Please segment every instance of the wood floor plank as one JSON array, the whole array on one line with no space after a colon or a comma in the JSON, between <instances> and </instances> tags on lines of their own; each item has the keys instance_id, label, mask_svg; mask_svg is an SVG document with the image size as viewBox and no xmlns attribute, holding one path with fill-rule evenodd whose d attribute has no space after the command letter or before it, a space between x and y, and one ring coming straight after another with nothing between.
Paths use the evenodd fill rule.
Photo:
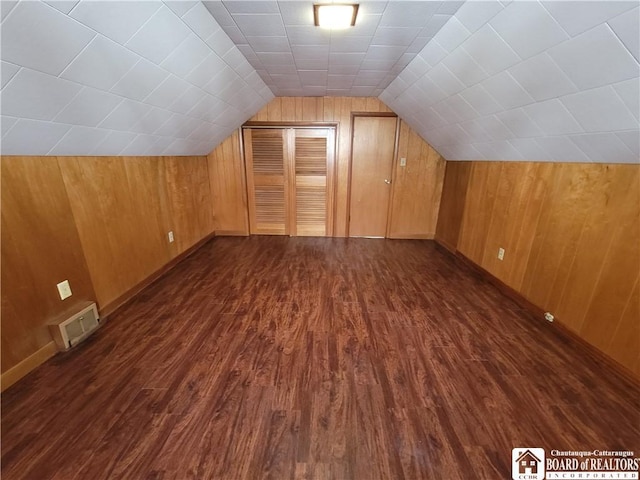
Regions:
<instances>
[{"instance_id":1,"label":"wood floor plank","mask_svg":"<svg viewBox=\"0 0 640 480\"><path fill-rule=\"evenodd\" d=\"M213 239L111 316L96 334L71 351L57 356L2 393L2 479L91 479L354 479L491 479L511 477L511 448L524 446L564 449L620 449L640 451L640 386L614 373L598 356L531 316L464 265L429 241L313 238L253 237Z\"/></svg>"}]
</instances>

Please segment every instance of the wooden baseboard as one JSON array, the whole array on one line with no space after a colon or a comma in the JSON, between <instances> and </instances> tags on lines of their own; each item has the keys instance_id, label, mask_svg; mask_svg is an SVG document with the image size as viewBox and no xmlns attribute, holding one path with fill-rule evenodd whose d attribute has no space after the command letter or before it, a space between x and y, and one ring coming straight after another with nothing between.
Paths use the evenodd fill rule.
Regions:
<instances>
[{"instance_id":1,"label":"wooden baseboard","mask_svg":"<svg viewBox=\"0 0 640 480\"><path fill-rule=\"evenodd\" d=\"M553 323L547 322L544 318L544 310L527 299L522 294L499 279L467 257L456 249L452 250L449 246L435 238L436 243L445 253L453 255L455 259L468 267L479 275L486 281L494 286L502 293L511 299L522 308L530 313L537 319L555 330L555 332L569 341L577 344L591 355L606 364L616 374L623 378L636 384L640 384L640 377L632 371L584 339L575 332L567 327L556 317Z\"/></svg>"},{"instance_id":2,"label":"wooden baseboard","mask_svg":"<svg viewBox=\"0 0 640 480\"><path fill-rule=\"evenodd\" d=\"M58 351L55 342L52 341L29 356L2 374L0 380L0 391L4 391L37 367L55 355Z\"/></svg>"},{"instance_id":3,"label":"wooden baseboard","mask_svg":"<svg viewBox=\"0 0 640 480\"><path fill-rule=\"evenodd\" d=\"M395 239L416 240L433 240L434 236L433 234L408 234L404 235L400 235L388 237L391 239Z\"/></svg>"},{"instance_id":4,"label":"wooden baseboard","mask_svg":"<svg viewBox=\"0 0 640 480\"><path fill-rule=\"evenodd\" d=\"M249 233L245 231L239 230L218 230L215 232L215 236L249 236Z\"/></svg>"},{"instance_id":5,"label":"wooden baseboard","mask_svg":"<svg viewBox=\"0 0 640 480\"><path fill-rule=\"evenodd\" d=\"M144 289L162 277L177 264L192 254L214 237L217 232L213 232L171 260L155 272L114 300L103 306L99 306L99 311L101 320L106 320L108 316L112 314L125 305Z\"/></svg>"}]
</instances>

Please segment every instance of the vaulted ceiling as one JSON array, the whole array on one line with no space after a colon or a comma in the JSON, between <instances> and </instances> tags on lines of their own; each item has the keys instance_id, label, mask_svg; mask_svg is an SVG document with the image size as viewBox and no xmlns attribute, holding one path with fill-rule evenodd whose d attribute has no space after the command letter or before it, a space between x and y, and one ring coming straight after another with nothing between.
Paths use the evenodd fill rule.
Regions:
<instances>
[{"instance_id":1,"label":"vaulted ceiling","mask_svg":"<svg viewBox=\"0 0 640 480\"><path fill-rule=\"evenodd\" d=\"M512 1L361 1L356 27L332 32L313 27L312 1L47 1L1 1L1 99L2 155L205 155L275 96L378 96L448 160L524 160L638 163L640 155L640 7L638 1Z\"/></svg>"}]
</instances>

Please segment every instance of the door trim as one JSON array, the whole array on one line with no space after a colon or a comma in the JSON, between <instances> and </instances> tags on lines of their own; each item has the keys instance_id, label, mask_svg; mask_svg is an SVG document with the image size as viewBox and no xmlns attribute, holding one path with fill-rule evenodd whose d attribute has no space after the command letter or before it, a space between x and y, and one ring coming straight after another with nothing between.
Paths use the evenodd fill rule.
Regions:
<instances>
[{"instance_id":1,"label":"door trim","mask_svg":"<svg viewBox=\"0 0 640 480\"><path fill-rule=\"evenodd\" d=\"M351 189L352 175L353 153L355 119L358 117L392 117L396 118L396 126L393 157L392 161L391 178L392 186L390 194L387 215L387 221L385 229L385 239L389 236L390 219L391 207L393 199L394 186L394 176L399 144L399 138L400 122L397 114L390 112L351 112L350 127L351 131L350 148L348 164L347 197L346 212L347 212L345 230L345 237L350 238L351 202ZM374 237L378 239L383 237Z\"/></svg>"}]
</instances>

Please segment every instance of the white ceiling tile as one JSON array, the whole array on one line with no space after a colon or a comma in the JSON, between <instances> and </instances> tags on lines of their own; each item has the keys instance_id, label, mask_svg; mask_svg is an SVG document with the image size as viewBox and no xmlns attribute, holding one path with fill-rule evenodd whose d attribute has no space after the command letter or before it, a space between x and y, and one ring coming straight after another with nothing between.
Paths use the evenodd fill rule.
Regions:
<instances>
[{"instance_id":1,"label":"white ceiling tile","mask_svg":"<svg viewBox=\"0 0 640 480\"><path fill-rule=\"evenodd\" d=\"M418 54L432 39L433 37L418 36L414 40L407 48L406 53Z\"/></svg>"},{"instance_id":2,"label":"white ceiling tile","mask_svg":"<svg viewBox=\"0 0 640 480\"><path fill-rule=\"evenodd\" d=\"M458 10L465 2L465 1L446 0L441 2L440 1L440 5L437 11L438 14L445 14L454 15Z\"/></svg>"},{"instance_id":3,"label":"white ceiling tile","mask_svg":"<svg viewBox=\"0 0 640 480\"><path fill-rule=\"evenodd\" d=\"M570 111L586 132L602 132L618 130L638 129L638 122L626 107L611 85L566 96L560 99L566 108Z\"/></svg>"},{"instance_id":4,"label":"white ceiling tile","mask_svg":"<svg viewBox=\"0 0 640 480\"><path fill-rule=\"evenodd\" d=\"M362 15L358 14L355 26L347 31L354 34L352 35L363 36L373 36L376 30L379 26L382 15L380 14L370 15L364 14ZM361 7L362 9L362 2ZM332 34L333 37L333 31Z\"/></svg>"},{"instance_id":5,"label":"white ceiling tile","mask_svg":"<svg viewBox=\"0 0 640 480\"><path fill-rule=\"evenodd\" d=\"M111 92L134 100L141 100L145 98L167 78L169 74L165 71L154 64L142 58L122 79L117 82L115 86L111 89Z\"/></svg>"},{"instance_id":6,"label":"white ceiling tile","mask_svg":"<svg viewBox=\"0 0 640 480\"><path fill-rule=\"evenodd\" d=\"M78 4L79 0L52 0L44 2L56 9L65 14L69 14L70 11Z\"/></svg>"},{"instance_id":7,"label":"white ceiling tile","mask_svg":"<svg viewBox=\"0 0 640 480\"><path fill-rule=\"evenodd\" d=\"M58 75L68 64L94 37L95 33L57 10L41 2L23 1L16 7L2 24L1 36L2 46L1 56L3 60L54 75Z\"/></svg>"},{"instance_id":8,"label":"white ceiling tile","mask_svg":"<svg viewBox=\"0 0 640 480\"><path fill-rule=\"evenodd\" d=\"M374 69L378 70L393 69L397 62L397 59L394 57L386 59L378 60L371 60L366 58L366 55L365 58L359 66L359 68L366 69Z\"/></svg>"},{"instance_id":9,"label":"white ceiling tile","mask_svg":"<svg viewBox=\"0 0 640 480\"><path fill-rule=\"evenodd\" d=\"M123 99L115 95L88 87L84 87L73 99L53 120L57 122L86 126L96 126L109 114L117 107Z\"/></svg>"},{"instance_id":10,"label":"white ceiling tile","mask_svg":"<svg viewBox=\"0 0 640 480\"><path fill-rule=\"evenodd\" d=\"M173 113L167 110L158 108L153 108L131 128L132 132L135 132L139 134L151 134L154 132L173 116Z\"/></svg>"},{"instance_id":11,"label":"white ceiling tile","mask_svg":"<svg viewBox=\"0 0 640 480\"><path fill-rule=\"evenodd\" d=\"M71 14L74 19L121 44L125 44L131 37L161 6L161 2L151 2L111 1L105 2L82 0Z\"/></svg>"},{"instance_id":12,"label":"white ceiling tile","mask_svg":"<svg viewBox=\"0 0 640 480\"><path fill-rule=\"evenodd\" d=\"M105 90L111 89L137 62L139 57L122 46L102 36L98 35L78 57L62 72L61 77L89 86Z\"/></svg>"},{"instance_id":13,"label":"white ceiling tile","mask_svg":"<svg viewBox=\"0 0 640 480\"><path fill-rule=\"evenodd\" d=\"M167 8L163 6L150 19L126 44L126 46L140 55L153 62L159 64L185 40L191 33L190 29L171 11Z\"/></svg>"},{"instance_id":14,"label":"white ceiling tile","mask_svg":"<svg viewBox=\"0 0 640 480\"><path fill-rule=\"evenodd\" d=\"M1 88L4 88L7 83L11 80L20 69L20 67L16 65L6 62L2 61L0 69L1 71Z\"/></svg>"},{"instance_id":15,"label":"white ceiling tile","mask_svg":"<svg viewBox=\"0 0 640 480\"><path fill-rule=\"evenodd\" d=\"M455 16L466 29L472 33L476 31L490 20L504 8L502 4L496 0L491 1L471 1L465 2L456 13Z\"/></svg>"},{"instance_id":16,"label":"white ceiling tile","mask_svg":"<svg viewBox=\"0 0 640 480\"><path fill-rule=\"evenodd\" d=\"M261 62L264 66L275 65L294 65L293 55L290 53L259 53L258 56Z\"/></svg>"},{"instance_id":17,"label":"white ceiling tile","mask_svg":"<svg viewBox=\"0 0 640 480\"><path fill-rule=\"evenodd\" d=\"M461 120L456 113L445 100L431 107L433 111L434 111L445 121L447 125L451 125L457 123ZM441 128L441 133L449 135L449 131L445 128ZM453 138L453 136L450 137Z\"/></svg>"},{"instance_id":18,"label":"white ceiling tile","mask_svg":"<svg viewBox=\"0 0 640 480\"><path fill-rule=\"evenodd\" d=\"M202 101L207 94L198 87L191 86L169 106L168 109L176 113L186 114L188 112L197 104Z\"/></svg>"},{"instance_id":19,"label":"white ceiling tile","mask_svg":"<svg viewBox=\"0 0 640 480\"><path fill-rule=\"evenodd\" d=\"M203 101L193 107L188 113L189 116L196 117L211 122L218 118L220 114L224 112L228 106L226 103L219 99L212 96L208 96L203 99Z\"/></svg>"},{"instance_id":20,"label":"white ceiling tile","mask_svg":"<svg viewBox=\"0 0 640 480\"><path fill-rule=\"evenodd\" d=\"M529 161L542 161L549 160L549 156L533 138L516 138L508 140L511 145L518 151L523 158Z\"/></svg>"},{"instance_id":21,"label":"white ceiling tile","mask_svg":"<svg viewBox=\"0 0 640 480\"><path fill-rule=\"evenodd\" d=\"M584 132L581 126L559 100L553 99L544 102L534 103L523 108L525 112L547 136L557 135L564 135Z\"/></svg>"},{"instance_id":22,"label":"white ceiling tile","mask_svg":"<svg viewBox=\"0 0 640 480\"><path fill-rule=\"evenodd\" d=\"M354 76L340 75L328 75L327 86L331 89L349 89L352 85L355 78Z\"/></svg>"},{"instance_id":23,"label":"white ceiling tile","mask_svg":"<svg viewBox=\"0 0 640 480\"><path fill-rule=\"evenodd\" d=\"M422 29L419 27L378 27L371 43L374 45L383 45L406 46L410 45L418 35ZM366 42L364 49L359 51L366 51L366 46L368 46L368 37L364 37ZM332 37L332 45L334 43ZM343 42L338 43L342 44Z\"/></svg>"},{"instance_id":24,"label":"white ceiling tile","mask_svg":"<svg viewBox=\"0 0 640 480\"><path fill-rule=\"evenodd\" d=\"M25 68L23 68L13 79L2 92L2 114L11 116L41 120L51 120L78 94L82 87L74 83L49 75Z\"/></svg>"},{"instance_id":25,"label":"white ceiling tile","mask_svg":"<svg viewBox=\"0 0 640 480\"><path fill-rule=\"evenodd\" d=\"M223 1L223 4L232 15L237 14L275 14L279 13L279 9L278 2L271 0L246 0L238 1L232 0Z\"/></svg>"},{"instance_id":26,"label":"white ceiling tile","mask_svg":"<svg viewBox=\"0 0 640 480\"><path fill-rule=\"evenodd\" d=\"M191 86L185 81L174 76L171 75L143 100L144 102L153 105L163 108L168 108L175 100L178 97Z\"/></svg>"},{"instance_id":27,"label":"white ceiling tile","mask_svg":"<svg viewBox=\"0 0 640 480\"><path fill-rule=\"evenodd\" d=\"M418 55L420 57L432 67L436 66L440 61L447 56L447 51L441 46L440 46L436 40L431 40L427 45Z\"/></svg>"},{"instance_id":28,"label":"white ceiling tile","mask_svg":"<svg viewBox=\"0 0 640 480\"><path fill-rule=\"evenodd\" d=\"M515 137L524 138L530 137L543 136L544 134L528 116L522 108L510 110L501 112L496 114L496 117L513 133Z\"/></svg>"},{"instance_id":29,"label":"white ceiling tile","mask_svg":"<svg viewBox=\"0 0 640 480\"><path fill-rule=\"evenodd\" d=\"M1 150L2 155L46 155L51 149L67 132L72 126L49 122L26 119L20 119L2 139Z\"/></svg>"},{"instance_id":30,"label":"white ceiling tile","mask_svg":"<svg viewBox=\"0 0 640 480\"><path fill-rule=\"evenodd\" d=\"M290 52L291 50L287 36L276 37L270 36L254 37L248 36L247 39L254 52Z\"/></svg>"},{"instance_id":31,"label":"white ceiling tile","mask_svg":"<svg viewBox=\"0 0 640 480\"><path fill-rule=\"evenodd\" d=\"M367 36L349 36L351 37L344 38L339 41L335 41L332 37L330 45L330 52L335 53L366 53L371 43L384 45L384 43L376 43L374 38ZM390 42L389 45L393 45Z\"/></svg>"},{"instance_id":32,"label":"white ceiling tile","mask_svg":"<svg viewBox=\"0 0 640 480\"><path fill-rule=\"evenodd\" d=\"M474 85L474 86L461 92L460 95L477 111L482 115L488 115L503 110L503 109L487 91L482 85Z\"/></svg>"},{"instance_id":33,"label":"white ceiling tile","mask_svg":"<svg viewBox=\"0 0 640 480\"><path fill-rule=\"evenodd\" d=\"M286 32L280 14L259 14L255 15L247 14L235 14L237 15L232 15L238 27L243 33L246 36L285 36Z\"/></svg>"},{"instance_id":34,"label":"white ceiling tile","mask_svg":"<svg viewBox=\"0 0 640 480\"><path fill-rule=\"evenodd\" d=\"M540 53L570 37L556 22L540 3L532 1L527 2L513 2L493 18L489 23L520 57L524 59Z\"/></svg>"},{"instance_id":35,"label":"white ceiling tile","mask_svg":"<svg viewBox=\"0 0 640 480\"><path fill-rule=\"evenodd\" d=\"M373 92L375 91L375 87L365 86L352 86L350 90L350 95L353 96L373 96Z\"/></svg>"},{"instance_id":36,"label":"white ceiling tile","mask_svg":"<svg viewBox=\"0 0 640 480\"><path fill-rule=\"evenodd\" d=\"M365 59L365 54L359 53L332 53L329 57L329 65L352 65L359 64Z\"/></svg>"},{"instance_id":37,"label":"white ceiling tile","mask_svg":"<svg viewBox=\"0 0 640 480\"><path fill-rule=\"evenodd\" d=\"M585 89L592 88L629 79L638 76L639 72L638 64L626 48L607 25L603 24L550 49L548 53L579 89Z\"/></svg>"},{"instance_id":38,"label":"white ceiling tile","mask_svg":"<svg viewBox=\"0 0 640 480\"><path fill-rule=\"evenodd\" d=\"M117 156L137 135L129 132L113 131L106 130L108 133L104 140L97 145L94 149L89 152L89 155L102 156Z\"/></svg>"},{"instance_id":39,"label":"white ceiling tile","mask_svg":"<svg viewBox=\"0 0 640 480\"><path fill-rule=\"evenodd\" d=\"M1 135L3 138L5 134L7 134L10 129L16 124L19 119L18 118L2 115L1 117L0 115Z\"/></svg>"},{"instance_id":40,"label":"white ceiling tile","mask_svg":"<svg viewBox=\"0 0 640 480\"><path fill-rule=\"evenodd\" d=\"M556 136L552 137L538 137L533 140L547 153L547 158L550 160L568 162L589 162L592 160L577 145L568 138L563 136Z\"/></svg>"},{"instance_id":41,"label":"white ceiling tile","mask_svg":"<svg viewBox=\"0 0 640 480\"><path fill-rule=\"evenodd\" d=\"M510 109L522 106L534 102L534 99L521 87L517 81L506 72L503 72L485 80L481 84L486 91L505 109Z\"/></svg>"},{"instance_id":42,"label":"white ceiling tile","mask_svg":"<svg viewBox=\"0 0 640 480\"><path fill-rule=\"evenodd\" d=\"M527 60L510 68L508 71L511 75L535 100L540 101L549 99L576 92L577 88L547 54L543 53Z\"/></svg>"},{"instance_id":43,"label":"white ceiling tile","mask_svg":"<svg viewBox=\"0 0 640 480\"><path fill-rule=\"evenodd\" d=\"M162 61L161 66L180 77L184 77L209 56L211 52L209 48L200 38L191 33L179 46Z\"/></svg>"},{"instance_id":44,"label":"white ceiling tile","mask_svg":"<svg viewBox=\"0 0 640 480\"><path fill-rule=\"evenodd\" d=\"M324 63L316 61L302 61L294 65L293 64L281 65L268 65L266 68L270 76L276 74L280 75L284 74L289 75L297 75L298 69L309 69L316 68L319 66L324 66Z\"/></svg>"},{"instance_id":45,"label":"white ceiling tile","mask_svg":"<svg viewBox=\"0 0 640 480\"><path fill-rule=\"evenodd\" d=\"M225 68L226 64L216 53L210 53L208 57L191 71L184 79L201 88L214 78L220 70Z\"/></svg>"},{"instance_id":46,"label":"white ceiling tile","mask_svg":"<svg viewBox=\"0 0 640 480\"><path fill-rule=\"evenodd\" d=\"M173 11L177 16L181 17L186 14L189 10L199 3L201 3L197 1L183 0L163 0L163 3Z\"/></svg>"},{"instance_id":47,"label":"white ceiling tile","mask_svg":"<svg viewBox=\"0 0 640 480\"><path fill-rule=\"evenodd\" d=\"M612 85L627 107L631 112L635 116L636 120L640 120L640 83L638 79L634 79Z\"/></svg>"},{"instance_id":48,"label":"white ceiling tile","mask_svg":"<svg viewBox=\"0 0 640 480\"><path fill-rule=\"evenodd\" d=\"M331 38L331 32L332 31L311 26L287 26L286 31L286 36L288 37L290 45L329 45Z\"/></svg>"},{"instance_id":49,"label":"white ceiling tile","mask_svg":"<svg viewBox=\"0 0 640 480\"><path fill-rule=\"evenodd\" d=\"M335 75L355 75L360 69L360 64L354 64L348 65L350 64L341 65L331 64L327 67L329 68L328 73Z\"/></svg>"},{"instance_id":50,"label":"white ceiling tile","mask_svg":"<svg viewBox=\"0 0 640 480\"><path fill-rule=\"evenodd\" d=\"M211 1L206 0L202 2L205 7L210 13L216 21L221 27L235 25L235 22L226 8L223 3L219 0L215 0Z\"/></svg>"},{"instance_id":51,"label":"white ceiling tile","mask_svg":"<svg viewBox=\"0 0 640 480\"><path fill-rule=\"evenodd\" d=\"M459 79L468 87L474 85L488 77L488 75L466 51L462 48L458 48L444 59L441 64L445 66Z\"/></svg>"},{"instance_id":52,"label":"white ceiling tile","mask_svg":"<svg viewBox=\"0 0 640 480\"><path fill-rule=\"evenodd\" d=\"M205 42L218 56L222 58L230 49L234 48L234 44L225 32L221 29L213 33Z\"/></svg>"},{"instance_id":53,"label":"white ceiling tile","mask_svg":"<svg viewBox=\"0 0 640 480\"><path fill-rule=\"evenodd\" d=\"M459 95L454 96L450 97L446 100L456 115L461 121L466 121L478 117L478 113L464 98Z\"/></svg>"},{"instance_id":54,"label":"white ceiling tile","mask_svg":"<svg viewBox=\"0 0 640 480\"><path fill-rule=\"evenodd\" d=\"M125 99L97 126L104 128L113 130L128 131L145 115L154 107L126 99Z\"/></svg>"},{"instance_id":55,"label":"white ceiling tile","mask_svg":"<svg viewBox=\"0 0 640 480\"><path fill-rule=\"evenodd\" d=\"M453 16L438 32L434 37L443 48L448 52L452 52L470 36L470 32Z\"/></svg>"},{"instance_id":56,"label":"white ceiling tile","mask_svg":"<svg viewBox=\"0 0 640 480\"><path fill-rule=\"evenodd\" d=\"M493 29L488 23L481 28L467 39L463 44L465 51L486 71L491 75L502 71L519 62L520 58Z\"/></svg>"},{"instance_id":57,"label":"white ceiling tile","mask_svg":"<svg viewBox=\"0 0 640 480\"><path fill-rule=\"evenodd\" d=\"M316 86L326 86L328 73L326 70L301 70L297 72L303 85Z\"/></svg>"},{"instance_id":58,"label":"white ceiling tile","mask_svg":"<svg viewBox=\"0 0 640 480\"><path fill-rule=\"evenodd\" d=\"M247 44L248 42L245 36L242 32L239 27L235 26L222 27L224 31L228 36L233 43L237 45L240 44Z\"/></svg>"},{"instance_id":59,"label":"white ceiling tile","mask_svg":"<svg viewBox=\"0 0 640 480\"><path fill-rule=\"evenodd\" d=\"M624 144L616 134L612 133L589 133L591 134L576 135L569 137L582 151L587 152L591 160L595 162L610 163L637 163L640 161L636 155Z\"/></svg>"},{"instance_id":60,"label":"white ceiling tile","mask_svg":"<svg viewBox=\"0 0 640 480\"><path fill-rule=\"evenodd\" d=\"M120 152L119 156L143 156L149 149L153 147L159 138L159 137L148 135L144 135L140 134L135 138Z\"/></svg>"},{"instance_id":61,"label":"white ceiling tile","mask_svg":"<svg viewBox=\"0 0 640 480\"><path fill-rule=\"evenodd\" d=\"M465 89L465 85L454 75L452 74L444 64L440 63L428 72L427 76L443 91L449 95L453 95Z\"/></svg>"},{"instance_id":62,"label":"white ceiling tile","mask_svg":"<svg viewBox=\"0 0 640 480\"><path fill-rule=\"evenodd\" d=\"M634 155L640 159L640 130L637 129L635 130L620 132L616 132L616 135Z\"/></svg>"},{"instance_id":63,"label":"white ceiling tile","mask_svg":"<svg viewBox=\"0 0 640 480\"><path fill-rule=\"evenodd\" d=\"M394 1L388 3L382 15L380 26L405 27L423 27L425 19L430 18L437 12L440 2L423 2L401 1Z\"/></svg>"},{"instance_id":64,"label":"white ceiling tile","mask_svg":"<svg viewBox=\"0 0 640 480\"><path fill-rule=\"evenodd\" d=\"M497 116L493 115L482 117L482 127L485 131L491 140L495 141L502 140L507 140L515 137L514 135Z\"/></svg>"},{"instance_id":65,"label":"white ceiling tile","mask_svg":"<svg viewBox=\"0 0 640 480\"><path fill-rule=\"evenodd\" d=\"M48 153L48 155L72 156L73 155L84 155L92 150L103 141L110 131L82 126L73 126L66 134Z\"/></svg>"},{"instance_id":66,"label":"white ceiling tile","mask_svg":"<svg viewBox=\"0 0 640 480\"><path fill-rule=\"evenodd\" d=\"M430 37L434 37L447 22L451 19L451 15L445 15L435 14L427 21L426 25L422 24L423 28L418 36Z\"/></svg>"},{"instance_id":67,"label":"white ceiling tile","mask_svg":"<svg viewBox=\"0 0 640 480\"><path fill-rule=\"evenodd\" d=\"M636 60L640 62L640 6L626 12L608 21L610 26L618 37L632 54Z\"/></svg>"},{"instance_id":68,"label":"white ceiling tile","mask_svg":"<svg viewBox=\"0 0 640 480\"><path fill-rule=\"evenodd\" d=\"M201 2L197 2L196 5L189 9L187 13L182 16L182 21L186 24L203 40L205 40L215 32L221 29L220 25L215 20Z\"/></svg>"},{"instance_id":69,"label":"white ceiling tile","mask_svg":"<svg viewBox=\"0 0 640 480\"><path fill-rule=\"evenodd\" d=\"M542 3L555 19L563 28L567 32L572 36L577 35L618 15L621 13L634 7L634 2L624 1L595 1L586 0L582 1L543 1Z\"/></svg>"},{"instance_id":70,"label":"white ceiling tile","mask_svg":"<svg viewBox=\"0 0 640 480\"><path fill-rule=\"evenodd\" d=\"M294 57L307 58L324 58L328 59L329 51L330 48L328 44L326 45L297 45L292 47L291 50L294 56Z\"/></svg>"},{"instance_id":71,"label":"white ceiling tile","mask_svg":"<svg viewBox=\"0 0 640 480\"><path fill-rule=\"evenodd\" d=\"M282 16L285 25L313 25L314 20L313 9L307 2L280 1L278 4L279 10Z\"/></svg>"}]
</instances>

